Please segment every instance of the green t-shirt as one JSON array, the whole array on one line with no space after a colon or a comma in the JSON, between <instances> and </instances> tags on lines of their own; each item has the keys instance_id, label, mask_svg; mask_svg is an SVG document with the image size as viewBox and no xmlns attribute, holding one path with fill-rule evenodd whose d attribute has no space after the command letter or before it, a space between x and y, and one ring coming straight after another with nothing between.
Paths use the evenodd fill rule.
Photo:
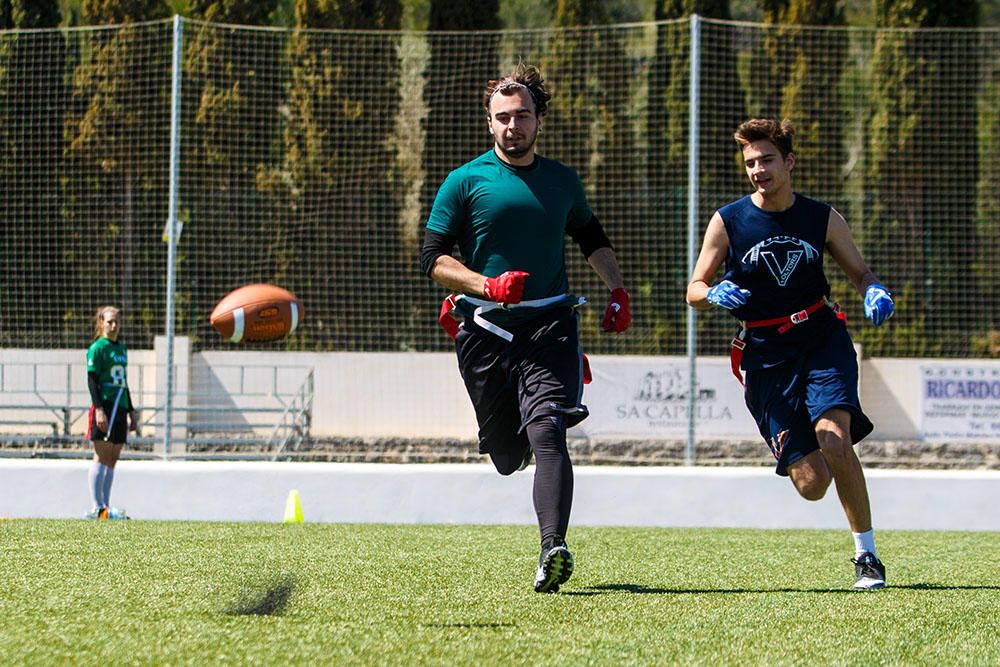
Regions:
<instances>
[{"instance_id":1,"label":"green t-shirt","mask_svg":"<svg viewBox=\"0 0 1000 667\"><path fill-rule=\"evenodd\" d=\"M589 223L592 215L580 178L574 170L554 160L538 156L530 167L514 167L504 162L491 150L450 173L438 191L427 224L428 230L456 237L462 258L467 268L492 278L510 269L529 272L522 300L531 300L566 294L569 287L565 264L565 241L567 233ZM528 314L492 311L485 316L493 322L516 322Z\"/></svg>"},{"instance_id":2,"label":"green t-shirt","mask_svg":"<svg viewBox=\"0 0 1000 667\"><path fill-rule=\"evenodd\" d=\"M100 388L102 401L115 401L121 389L120 409L131 410L130 397L127 388L127 351L124 343L112 341L108 338L100 337L91 344L87 352L87 371L96 373Z\"/></svg>"}]
</instances>

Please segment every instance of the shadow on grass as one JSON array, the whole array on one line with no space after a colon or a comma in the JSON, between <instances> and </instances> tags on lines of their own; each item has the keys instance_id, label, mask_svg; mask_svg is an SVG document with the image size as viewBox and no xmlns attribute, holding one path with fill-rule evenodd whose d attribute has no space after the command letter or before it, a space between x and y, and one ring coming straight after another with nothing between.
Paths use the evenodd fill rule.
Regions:
<instances>
[{"instance_id":1,"label":"shadow on grass","mask_svg":"<svg viewBox=\"0 0 1000 667\"><path fill-rule=\"evenodd\" d=\"M245 616L249 615L260 616L280 614L288 604L295 587L295 577L291 574L285 574L277 580L269 583L262 588L249 585L245 586L241 592L239 600L227 607L224 611L225 615Z\"/></svg>"},{"instance_id":2,"label":"shadow on grass","mask_svg":"<svg viewBox=\"0 0 1000 667\"><path fill-rule=\"evenodd\" d=\"M578 591L564 591L562 595L591 596L619 592L638 594L671 595L694 594L737 594L760 593L789 593L856 594L866 592L847 588L842 589L820 588L670 588L650 587L634 584L601 584ZM904 584L890 584L885 589L942 591L959 590L1000 590L1000 586L980 585L949 585L922 583Z\"/></svg>"}]
</instances>

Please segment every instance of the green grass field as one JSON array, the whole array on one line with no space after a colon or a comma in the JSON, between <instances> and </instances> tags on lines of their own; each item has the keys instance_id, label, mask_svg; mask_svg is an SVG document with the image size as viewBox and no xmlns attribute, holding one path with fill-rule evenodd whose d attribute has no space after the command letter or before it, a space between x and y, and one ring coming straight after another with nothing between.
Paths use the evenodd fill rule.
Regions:
<instances>
[{"instance_id":1,"label":"green grass field","mask_svg":"<svg viewBox=\"0 0 1000 667\"><path fill-rule=\"evenodd\" d=\"M925 664L1000 665L1000 533L881 532L876 535L891 587L879 592L853 593L852 543L847 531L572 528L570 539L578 570L559 595L539 595L531 590L538 541L532 526L412 526L0 520L0 564L4 581L0 604L0 661L4 664L568 664Z\"/></svg>"}]
</instances>

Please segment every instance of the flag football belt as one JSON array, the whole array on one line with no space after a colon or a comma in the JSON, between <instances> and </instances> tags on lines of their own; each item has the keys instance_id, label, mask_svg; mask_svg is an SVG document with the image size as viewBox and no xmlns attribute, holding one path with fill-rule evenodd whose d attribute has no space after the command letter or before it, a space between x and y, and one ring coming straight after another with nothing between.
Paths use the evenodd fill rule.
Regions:
<instances>
[{"instance_id":1,"label":"flag football belt","mask_svg":"<svg viewBox=\"0 0 1000 667\"><path fill-rule=\"evenodd\" d=\"M471 317L476 324L485 330L498 336L509 342L513 340L513 334L482 317L485 313L495 310L511 310L523 308L542 308L565 304L575 308L585 304L587 299L567 294L520 302L516 304L505 304L460 294L451 294L443 301L438 321L450 337L454 338L457 333L458 325L455 321L457 315L461 317Z\"/></svg>"},{"instance_id":2,"label":"flag football belt","mask_svg":"<svg viewBox=\"0 0 1000 667\"><path fill-rule=\"evenodd\" d=\"M108 431L106 435L110 438L113 425L119 409L121 398L125 388L124 386L118 386L118 391L115 398L111 415L110 414L108 425ZM110 385L114 387L118 385Z\"/></svg>"},{"instance_id":3,"label":"flag football belt","mask_svg":"<svg viewBox=\"0 0 1000 667\"><path fill-rule=\"evenodd\" d=\"M564 303L574 308L581 306L586 303L586 297L577 297L568 294L521 302L517 304L508 305L464 295L449 294L443 301L439 315L439 323L451 339L455 340L460 326L457 317L472 317L474 322L485 330L510 342L514 339L512 334L482 317L483 313L498 309L509 310L522 307L535 308L547 307ZM593 379L588 357L581 352L582 371L584 384L589 384Z\"/></svg>"},{"instance_id":4,"label":"flag football belt","mask_svg":"<svg viewBox=\"0 0 1000 667\"><path fill-rule=\"evenodd\" d=\"M846 316L841 310L838 304L829 302L825 297L815 303L800 311L781 317L743 322L743 327L739 334L731 341L730 359L732 372L742 385L744 382L741 370L743 351L746 346L746 334L749 329L776 327L779 334L784 334L793 327L808 320L810 315L818 311L825 306L829 306L835 313L837 317L846 323Z\"/></svg>"}]
</instances>

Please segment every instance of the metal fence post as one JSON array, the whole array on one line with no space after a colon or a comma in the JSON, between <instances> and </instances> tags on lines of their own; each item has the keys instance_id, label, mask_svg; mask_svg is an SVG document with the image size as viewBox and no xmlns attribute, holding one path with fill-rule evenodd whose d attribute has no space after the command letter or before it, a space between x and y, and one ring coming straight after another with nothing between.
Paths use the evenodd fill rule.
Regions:
<instances>
[{"instance_id":1,"label":"metal fence post","mask_svg":"<svg viewBox=\"0 0 1000 667\"><path fill-rule=\"evenodd\" d=\"M687 204L688 224L688 277L692 274L696 259L698 231L698 208L699 144L700 69L700 16L693 13L690 18L690 58L688 136L688 200ZM693 465L696 427L697 389L697 377L696 368L697 346L696 334L697 314L695 309L687 308L687 351L689 367L688 412L688 429L685 456L685 465Z\"/></svg>"},{"instance_id":2,"label":"metal fence post","mask_svg":"<svg viewBox=\"0 0 1000 667\"><path fill-rule=\"evenodd\" d=\"M168 252L167 257L166 312L165 336L166 340L166 359L164 401L163 456L165 460L169 458L172 433L172 405L174 378L174 350L176 263L177 247L179 234L178 223L178 191L180 148L181 71L182 53L183 20L181 16L175 14L173 24L173 49L169 185L167 231Z\"/></svg>"}]
</instances>

